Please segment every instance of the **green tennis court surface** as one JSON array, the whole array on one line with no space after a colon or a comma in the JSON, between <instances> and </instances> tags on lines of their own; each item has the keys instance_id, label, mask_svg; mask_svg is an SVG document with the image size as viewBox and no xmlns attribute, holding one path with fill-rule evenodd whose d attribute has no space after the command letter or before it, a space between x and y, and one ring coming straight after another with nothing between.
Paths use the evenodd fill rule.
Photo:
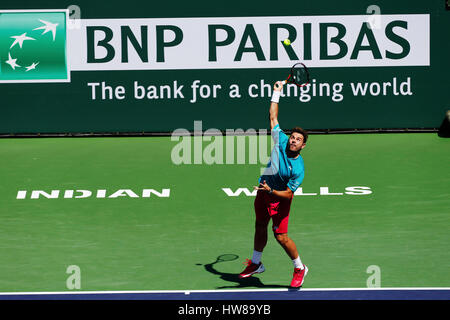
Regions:
<instances>
[{"instance_id":1,"label":"green tennis court surface","mask_svg":"<svg viewBox=\"0 0 450 320\"><path fill-rule=\"evenodd\" d=\"M270 238L263 257L267 272L240 283L236 276L244 267L242 262L252 254L254 213L253 208L254 197L242 190L238 196L229 196L244 187L251 192L263 165L258 164L208 165L204 164L176 165L171 162L171 151L179 143L167 137L143 138L86 138L0 139L0 292L38 292L67 290L68 267L76 265L81 272L81 291L140 290L209 290L231 288L285 288L291 281L292 263L274 239ZM291 211L290 236L297 242L302 260L310 269L303 288L364 288L371 273L367 273L368 266L377 266L381 271L381 287L450 287L449 269L450 175L450 140L441 139L435 134L361 134L357 135L312 135L303 154L306 170L302 193L295 197ZM236 260L212 264L222 254L238 255ZM210 142L203 142L204 149Z\"/></svg>"}]
</instances>

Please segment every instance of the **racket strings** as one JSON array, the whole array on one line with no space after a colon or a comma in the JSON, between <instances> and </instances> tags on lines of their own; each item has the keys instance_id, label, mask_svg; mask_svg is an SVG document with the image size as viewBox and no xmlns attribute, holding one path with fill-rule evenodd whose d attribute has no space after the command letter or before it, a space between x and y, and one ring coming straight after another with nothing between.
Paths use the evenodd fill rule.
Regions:
<instances>
[{"instance_id":1,"label":"racket strings","mask_svg":"<svg viewBox=\"0 0 450 320\"><path fill-rule=\"evenodd\" d=\"M308 83L309 81L309 75L306 69L304 68L295 68L292 73L292 78L295 82L295 83L299 84L299 85Z\"/></svg>"},{"instance_id":2,"label":"racket strings","mask_svg":"<svg viewBox=\"0 0 450 320\"><path fill-rule=\"evenodd\" d=\"M305 65L301 63L298 63L292 67L291 72L288 78L288 82L293 83L299 86L303 86L309 83L310 79L309 74L309 72Z\"/></svg>"}]
</instances>

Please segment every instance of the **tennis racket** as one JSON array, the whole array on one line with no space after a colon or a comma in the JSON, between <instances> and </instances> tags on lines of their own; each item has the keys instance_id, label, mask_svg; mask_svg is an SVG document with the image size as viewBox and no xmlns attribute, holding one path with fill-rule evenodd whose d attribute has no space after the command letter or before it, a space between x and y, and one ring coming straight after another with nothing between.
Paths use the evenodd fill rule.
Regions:
<instances>
[{"instance_id":1,"label":"tennis racket","mask_svg":"<svg viewBox=\"0 0 450 320\"><path fill-rule=\"evenodd\" d=\"M282 81L283 86L287 83L291 83L296 85L300 87L307 85L310 81L310 77L308 68L302 63L297 63L291 68L290 73L286 80Z\"/></svg>"}]
</instances>

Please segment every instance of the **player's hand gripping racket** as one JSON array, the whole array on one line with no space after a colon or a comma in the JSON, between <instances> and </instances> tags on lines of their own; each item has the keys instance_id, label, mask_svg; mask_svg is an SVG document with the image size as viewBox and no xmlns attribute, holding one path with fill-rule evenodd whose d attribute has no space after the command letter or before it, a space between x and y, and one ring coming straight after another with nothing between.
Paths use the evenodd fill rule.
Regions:
<instances>
[{"instance_id":1,"label":"player's hand gripping racket","mask_svg":"<svg viewBox=\"0 0 450 320\"><path fill-rule=\"evenodd\" d=\"M310 77L308 68L302 63L297 63L291 68L290 73L286 80L282 81L283 86L287 83L291 83L296 85L300 87L307 85L310 81Z\"/></svg>"}]
</instances>

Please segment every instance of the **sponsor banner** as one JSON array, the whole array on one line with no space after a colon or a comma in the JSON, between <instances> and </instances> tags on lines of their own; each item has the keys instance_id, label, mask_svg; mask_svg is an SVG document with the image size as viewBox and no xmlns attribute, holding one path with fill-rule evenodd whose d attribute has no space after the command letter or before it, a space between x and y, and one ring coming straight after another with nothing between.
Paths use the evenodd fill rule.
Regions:
<instances>
[{"instance_id":1,"label":"sponsor banner","mask_svg":"<svg viewBox=\"0 0 450 320\"><path fill-rule=\"evenodd\" d=\"M41 82L70 82L70 72L67 58L68 54L67 49L67 37L66 28L68 16L68 10L15 10L13 11L0 11L0 83Z\"/></svg>"},{"instance_id":2,"label":"sponsor banner","mask_svg":"<svg viewBox=\"0 0 450 320\"><path fill-rule=\"evenodd\" d=\"M241 68L282 68L289 67L296 61L303 61L310 67L367 67L428 66L430 62L430 21L428 14L406 14L404 15L379 15L375 18L367 15L317 16L198 18L134 19L92 19L80 20L78 27L69 29L69 48L71 69L75 71L102 70L232 69ZM287 46L282 43L285 38L291 39L291 45Z\"/></svg>"},{"instance_id":3,"label":"sponsor banner","mask_svg":"<svg viewBox=\"0 0 450 320\"><path fill-rule=\"evenodd\" d=\"M104 6L80 0L65 8L59 2L51 0L45 4L37 2L32 6L19 0L1 5L0 16L0 136L23 134L135 134L172 133L180 130L194 132L196 121L202 121L204 131L268 129L267 111L275 81L287 79L292 64L303 61L310 70L310 83L302 88L288 83L281 93L279 121L285 131L298 125L308 130L399 129L431 129L439 127L448 105L448 82L443 71L449 68L446 31L449 25L442 8L417 1L392 4L362 5L326 3L320 6L313 4L295 4L292 9L274 8L269 1L249 2L241 7L230 6L219 9L206 1L190 5L189 12L171 3L138 3L125 9L117 2ZM290 46L283 43L285 39L290 39ZM434 99L430 104L430 91Z\"/></svg>"}]
</instances>

